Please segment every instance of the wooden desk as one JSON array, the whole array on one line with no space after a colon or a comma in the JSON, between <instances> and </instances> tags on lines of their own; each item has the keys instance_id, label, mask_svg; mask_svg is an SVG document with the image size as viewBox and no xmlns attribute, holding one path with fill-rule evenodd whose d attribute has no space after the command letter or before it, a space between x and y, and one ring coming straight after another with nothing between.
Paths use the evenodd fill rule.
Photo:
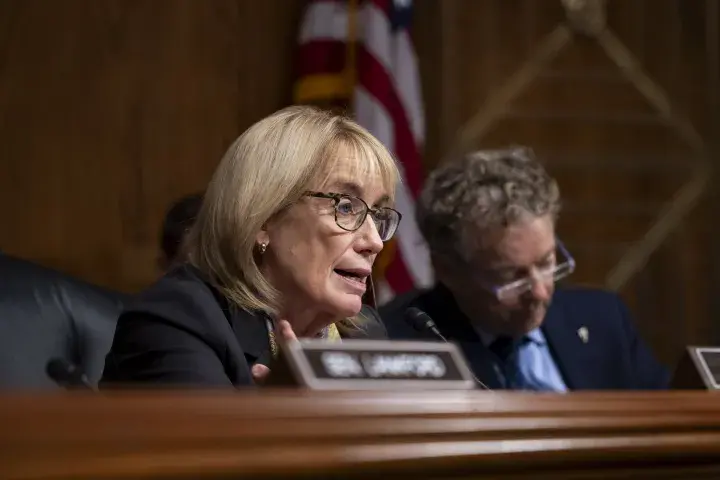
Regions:
<instances>
[{"instance_id":1,"label":"wooden desk","mask_svg":"<svg viewBox=\"0 0 720 480\"><path fill-rule=\"evenodd\" d=\"M368 393L362 392L333 394L296 391L257 391L240 393L155 393L71 394L0 397L0 479L44 479L235 478L239 479L302 478L410 478L419 479L442 478L635 478L720 478L720 395L706 392L690 392L545 395L479 392Z\"/></svg>"}]
</instances>

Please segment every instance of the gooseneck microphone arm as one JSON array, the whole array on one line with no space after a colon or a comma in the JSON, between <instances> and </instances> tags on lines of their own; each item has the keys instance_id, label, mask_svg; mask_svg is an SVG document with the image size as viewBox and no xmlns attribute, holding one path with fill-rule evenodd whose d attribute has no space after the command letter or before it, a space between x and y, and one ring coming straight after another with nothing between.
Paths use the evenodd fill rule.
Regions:
<instances>
[{"instance_id":1,"label":"gooseneck microphone arm","mask_svg":"<svg viewBox=\"0 0 720 480\"><path fill-rule=\"evenodd\" d=\"M425 312L415 307L410 307L405 311L404 318L415 330L422 333L429 332L441 340L446 343L450 343L446 337L440 332L432 318ZM475 381L482 389L491 390L488 386L478 379L472 371L470 373Z\"/></svg>"}]
</instances>

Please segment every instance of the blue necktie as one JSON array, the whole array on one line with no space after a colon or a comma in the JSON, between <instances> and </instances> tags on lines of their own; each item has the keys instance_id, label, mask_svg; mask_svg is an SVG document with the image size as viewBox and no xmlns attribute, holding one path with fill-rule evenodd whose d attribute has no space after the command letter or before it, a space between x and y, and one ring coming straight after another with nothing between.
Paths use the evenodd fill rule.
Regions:
<instances>
[{"instance_id":1,"label":"blue necktie","mask_svg":"<svg viewBox=\"0 0 720 480\"><path fill-rule=\"evenodd\" d=\"M505 388L515 390L545 390L542 386L538 385L525 376L520 368L519 361L519 351L520 347L531 340L526 335L517 341L508 336L501 336L492 342L488 348L498 358L498 365L503 376L504 384Z\"/></svg>"}]
</instances>

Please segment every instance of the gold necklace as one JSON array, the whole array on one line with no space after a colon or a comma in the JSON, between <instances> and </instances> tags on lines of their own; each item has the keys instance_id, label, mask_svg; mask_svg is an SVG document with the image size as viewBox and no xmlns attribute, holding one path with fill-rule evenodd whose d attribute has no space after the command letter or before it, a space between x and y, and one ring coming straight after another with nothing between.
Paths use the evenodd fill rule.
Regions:
<instances>
[{"instance_id":1,"label":"gold necklace","mask_svg":"<svg viewBox=\"0 0 720 480\"><path fill-rule=\"evenodd\" d=\"M273 359L277 358L278 354L278 347L275 333L273 324L270 319L266 319L266 324L268 331L269 340L270 348L271 355Z\"/></svg>"},{"instance_id":2,"label":"gold necklace","mask_svg":"<svg viewBox=\"0 0 720 480\"><path fill-rule=\"evenodd\" d=\"M266 318L266 324L268 331L268 335L270 347L271 355L273 359L277 358L279 351L275 331L272 320ZM317 337L332 341L340 341L341 337L335 325L331 324L322 331Z\"/></svg>"}]
</instances>

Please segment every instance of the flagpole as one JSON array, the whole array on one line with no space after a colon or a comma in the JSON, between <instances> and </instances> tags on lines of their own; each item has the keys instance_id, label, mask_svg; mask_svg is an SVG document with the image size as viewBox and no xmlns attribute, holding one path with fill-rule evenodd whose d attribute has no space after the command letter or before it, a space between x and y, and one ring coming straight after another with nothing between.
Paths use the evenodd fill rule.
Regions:
<instances>
[{"instance_id":1,"label":"flagpole","mask_svg":"<svg viewBox=\"0 0 720 480\"><path fill-rule=\"evenodd\" d=\"M354 91L357 79L357 72L356 68L357 56L357 23L359 0L348 0L347 5L347 13L348 11L347 22L346 57L345 74L347 83L348 101L348 109L354 113Z\"/></svg>"}]
</instances>

